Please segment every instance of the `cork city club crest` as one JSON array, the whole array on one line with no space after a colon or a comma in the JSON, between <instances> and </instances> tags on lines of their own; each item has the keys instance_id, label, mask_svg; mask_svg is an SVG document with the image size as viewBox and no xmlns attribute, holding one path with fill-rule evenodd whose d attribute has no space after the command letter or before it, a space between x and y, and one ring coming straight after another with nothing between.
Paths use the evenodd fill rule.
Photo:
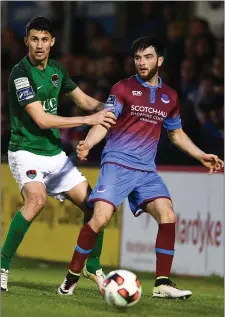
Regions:
<instances>
[{"instance_id":1,"label":"cork city club crest","mask_svg":"<svg viewBox=\"0 0 225 317\"><path fill-rule=\"evenodd\" d=\"M30 179L34 179L37 175L37 171L35 170L30 170L26 171L27 178L28 176Z\"/></svg>"},{"instance_id":2,"label":"cork city club crest","mask_svg":"<svg viewBox=\"0 0 225 317\"><path fill-rule=\"evenodd\" d=\"M56 88L57 86L58 88L59 83L59 79L57 74L53 74L51 78L52 82Z\"/></svg>"}]
</instances>

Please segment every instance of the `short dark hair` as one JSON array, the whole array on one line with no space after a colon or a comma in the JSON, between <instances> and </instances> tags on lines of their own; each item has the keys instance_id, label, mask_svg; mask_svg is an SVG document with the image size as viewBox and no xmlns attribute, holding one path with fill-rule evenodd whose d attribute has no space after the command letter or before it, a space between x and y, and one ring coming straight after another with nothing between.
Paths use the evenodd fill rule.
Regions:
<instances>
[{"instance_id":1,"label":"short dark hair","mask_svg":"<svg viewBox=\"0 0 225 317\"><path fill-rule=\"evenodd\" d=\"M50 21L47 18L39 16L40 17L35 17L31 20L29 22L26 27L26 34L27 36L31 29L33 29L41 31L46 31L50 33L52 36L52 25Z\"/></svg>"},{"instance_id":2,"label":"short dark hair","mask_svg":"<svg viewBox=\"0 0 225 317\"><path fill-rule=\"evenodd\" d=\"M151 46L154 47L155 50L158 56L164 56L165 46L160 40L151 36L145 36L137 39L133 42L131 48L132 56L134 56L136 52L140 50L142 51Z\"/></svg>"}]
</instances>

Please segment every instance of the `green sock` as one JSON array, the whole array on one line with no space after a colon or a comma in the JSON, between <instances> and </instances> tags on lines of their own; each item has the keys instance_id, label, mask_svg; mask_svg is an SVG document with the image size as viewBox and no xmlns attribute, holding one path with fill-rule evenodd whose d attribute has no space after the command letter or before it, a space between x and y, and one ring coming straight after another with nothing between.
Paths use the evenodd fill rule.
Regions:
<instances>
[{"instance_id":1,"label":"green sock","mask_svg":"<svg viewBox=\"0 0 225 317\"><path fill-rule=\"evenodd\" d=\"M98 270L101 269L100 261L100 257L101 255L103 242L104 230L102 230L99 234L94 247L91 252L87 259L86 265L88 272L93 273L95 274L97 269ZM90 217L89 216L85 216L84 219L84 224L88 222L90 219Z\"/></svg>"},{"instance_id":2,"label":"green sock","mask_svg":"<svg viewBox=\"0 0 225 317\"><path fill-rule=\"evenodd\" d=\"M1 267L8 270L9 269L11 260L20 244L22 241L31 223L31 221L27 221L23 216L20 211L17 211L10 225L10 227L5 241L1 252Z\"/></svg>"}]
</instances>

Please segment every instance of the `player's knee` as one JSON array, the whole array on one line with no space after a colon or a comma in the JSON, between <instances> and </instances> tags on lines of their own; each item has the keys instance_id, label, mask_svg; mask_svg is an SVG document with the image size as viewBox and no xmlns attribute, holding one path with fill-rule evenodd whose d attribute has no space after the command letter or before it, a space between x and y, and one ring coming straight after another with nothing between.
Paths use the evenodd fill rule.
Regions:
<instances>
[{"instance_id":1,"label":"player's knee","mask_svg":"<svg viewBox=\"0 0 225 317\"><path fill-rule=\"evenodd\" d=\"M27 207L34 215L35 216L42 210L46 203L47 198L46 195L37 193L31 193L26 200L25 204Z\"/></svg>"},{"instance_id":2,"label":"player's knee","mask_svg":"<svg viewBox=\"0 0 225 317\"><path fill-rule=\"evenodd\" d=\"M168 207L165 211L164 209L163 217L165 222L166 219L166 222L171 223L175 223L176 221L176 215L172 208L173 207Z\"/></svg>"},{"instance_id":3,"label":"player's knee","mask_svg":"<svg viewBox=\"0 0 225 317\"><path fill-rule=\"evenodd\" d=\"M102 229L106 227L108 222L111 218L112 215L111 212L104 212L101 210L95 210L95 211L89 223L93 230L97 232L101 231Z\"/></svg>"},{"instance_id":4,"label":"player's knee","mask_svg":"<svg viewBox=\"0 0 225 317\"><path fill-rule=\"evenodd\" d=\"M93 216L89 222L90 225L95 232L99 232L104 228L106 227L107 223L108 222L106 217L102 216L104 217L97 216Z\"/></svg>"}]
</instances>

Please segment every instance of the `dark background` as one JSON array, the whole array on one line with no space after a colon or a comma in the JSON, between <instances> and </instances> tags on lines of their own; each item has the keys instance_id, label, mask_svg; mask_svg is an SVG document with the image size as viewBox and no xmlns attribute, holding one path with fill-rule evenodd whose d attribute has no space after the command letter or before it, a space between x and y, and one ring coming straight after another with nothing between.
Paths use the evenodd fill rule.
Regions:
<instances>
[{"instance_id":1,"label":"dark background","mask_svg":"<svg viewBox=\"0 0 225 317\"><path fill-rule=\"evenodd\" d=\"M25 27L29 20L35 16L40 15L48 17L53 23L54 33L56 37L56 43L51 52L51 58L55 58L65 66L74 80L84 92L105 103L110 88L119 80L128 77L134 73L133 64L129 49L132 42L135 38L145 35L152 35L157 36L167 42L165 61L160 73L165 83L177 90L180 100L183 129L198 146L205 151L224 157L224 41L223 24L217 21L217 28L213 27L213 21L203 18L198 13L197 2L173 2L169 1L159 2L154 1L142 2L75 2L61 1L43 2L16 1L12 2L2 2L2 57L1 64L2 68L1 103L2 112L1 121L1 150L2 160L7 160L7 151L10 134L9 111L7 92L8 79L12 67L26 55L27 51L23 41ZM198 162L189 157L173 146L169 141L165 131L163 130L158 148L158 154L156 160L158 164L181 165L197 165ZM77 165L83 164L76 157L75 150L77 143L85 137L89 127L84 127L61 130L62 144L63 149L71 156ZM85 115L64 96L61 96L59 114L64 116L77 115ZM91 151L87 164L94 166L99 166L101 152L104 145L104 141ZM211 15L222 13L224 9L221 1L207 3L206 10L213 10Z\"/></svg>"}]
</instances>

